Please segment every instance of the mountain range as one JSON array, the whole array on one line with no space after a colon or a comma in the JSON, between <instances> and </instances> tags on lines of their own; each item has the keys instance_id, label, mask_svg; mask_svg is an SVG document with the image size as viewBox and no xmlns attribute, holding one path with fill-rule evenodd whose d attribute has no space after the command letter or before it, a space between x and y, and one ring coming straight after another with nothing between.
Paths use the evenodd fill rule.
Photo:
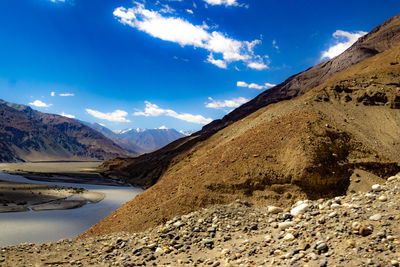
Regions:
<instances>
[{"instance_id":1,"label":"mountain range","mask_svg":"<svg viewBox=\"0 0 400 267\"><path fill-rule=\"evenodd\" d=\"M161 148L170 143L178 139L187 136L183 133L179 132L174 129L169 129L164 127L157 129L129 129L117 131L112 131L105 127L97 123L91 123L81 122L101 133L113 141L125 150L135 154L141 154L151 152Z\"/></svg>"},{"instance_id":2,"label":"mountain range","mask_svg":"<svg viewBox=\"0 0 400 267\"><path fill-rule=\"evenodd\" d=\"M0 162L35 161L81 160L106 160L118 157L130 157L158 149L175 140L185 136L173 129L130 130L117 134L99 124L84 122L58 115L42 113L24 105L16 104L0 100Z\"/></svg>"},{"instance_id":3,"label":"mountain range","mask_svg":"<svg viewBox=\"0 0 400 267\"><path fill-rule=\"evenodd\" d=\"M101 166L104 175L148 189L83 234L84 237L122 231L136 232L156 226L173 218L211 205L229 203L238 198L254 204L288 206L300 199L317 199L346 193L353 181L350 177L357 174L359 184L369 183L366 176L359 176L360 172L382 179L398 172L400 163L400 79L400 14L375 27L369 34L362 37L341 55L319 64L289 78L282 83L262 93L252 100L228 114L222 119L211 122L200 131L188 137L180 139L156 151L133 158L110 160Z\"/></svg>"},{"instance_id":4,"label":"mountain range","mask_svg":"<svg viewBox=\"0 0 400 267\"><path fill-rule=\"evenodd\" d=\"M104 160L119 157L123 157L134 156L126 151L100 133L85 125L73 119L58 115L42 113L27 106L6 102L0 99L0 162L31 161L64 160Z\"/></svg>"}]
</instances>

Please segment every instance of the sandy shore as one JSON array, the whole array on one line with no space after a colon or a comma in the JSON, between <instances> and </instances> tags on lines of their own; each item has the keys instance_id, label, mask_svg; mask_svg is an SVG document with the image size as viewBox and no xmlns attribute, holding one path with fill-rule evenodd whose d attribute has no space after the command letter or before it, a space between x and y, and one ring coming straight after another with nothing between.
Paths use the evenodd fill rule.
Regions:
<instances>
[{"instance_id":1,"label":"sandy shore","mask_svg":"<svg viewBox=\"0 0 400 267\"><path fill-rule=\"evenodd\" d=\"M3 181L0 180L0 212L19 212L32 210L36 211L69 209L78 208L88 203L96 203L104 199L104 194L70 187L65 187L43 184L18 183Z\"/></svg>"},{"instance_id":2,"label":"sandy shore","mask_svg":"<svg viewBox=\"0 0 400 267\"><path fill-rule=\"evenodd\" d=\"M102 162L26 162L24 163L0 163L0 171L16 175L20 175L28 179L44 182L58 182L63 181L67 183L92 184L100 185L119 186L125 186L126 184L113 180L105 178L97 171L97 168Z\"/></svg>"}]
</instances>

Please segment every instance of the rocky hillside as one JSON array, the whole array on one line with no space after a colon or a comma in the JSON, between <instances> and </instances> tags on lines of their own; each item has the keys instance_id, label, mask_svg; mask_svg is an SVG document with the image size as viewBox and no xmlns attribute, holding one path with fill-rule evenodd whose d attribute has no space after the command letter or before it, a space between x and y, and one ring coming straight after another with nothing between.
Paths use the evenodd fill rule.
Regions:
<instances>
[{"instance_id":1,"label":"rocky hillside","mask_svg":"<svg viewBox=\"0 0 400 267\"><path fill-rule=\"evenodd\" d=\"M254 99L245 104L228 114L221 120L217 120L207 125L200 131L184 139L179 140L162 149L150 154L133 159L122 160L118 159L109 162L102 166L104 171L112 177L123 180L142 187L146 188L157 182L170 167L176 163L183 154L187 154L198 145L209 138L220 130L245 117L265 106L282 101L291 99L304 94L341 71L370 57L378 54L390 48L400 44L400 15L390 19L374 29L368 34L361 38L351 47L346 51L337 57L319 64L303 72L289 78L282 83L262 93Z\"/></svg>"},{"instance_id":2,"label":"rocky hillside","mask_svg":"<svg viewBox=\"0 0 400 267\"><path fill-rule=\"evenodd\" d=\"M323 266L399 266L400 258L400 217L399 213L400 193L400 174L392 177L383 185L367 183L366 179L362 181L367 187L365 192L351 193L347 196L336 197L332 199L306 200L298 202L286 209L274 206L254 206L245 201L237 200L227 205L218 205L181 216L178 216L154 229L135 234L121 233L80 240L62 240L56 243L40 244L26 244L2 248L0 252L0 265L5 266L38 265L119 266ZM360 172L360 177L354 177L353 183L359 185L364 174Z\"/></svg>"},{"instance_id":3,"label":"rocky hillside","mask_svg":"<svg viewBox=\"0 0 400 267\"><path fill-rule=\"evenodd\" d=\"M99 124L95 123L89 123L83 122L83 123L105 135L105 136L109 138L124 149L132 153L137 154L141 154L151 152L161 148L174 141L180 138L185 137L185 135L173 129L162 128L160 129L131 129L125 130L118 132L114 132L103 126Z\"/></svg>"},{"instance_id":4,"label":"rocky hillside","mask_svg":"<svg viewBox=\"0 0 400 267\"><path fill-rule=\"evenodd\" d=\"M109 169L108 173L146 187L154 185L89 230L84 236L90 236L124 230L135 232L163 223L176 216L219 203L228 203L238 198L257 204L291 205L299 199L315 199L343 194L350 186L350 178L358 168L370 175L383 178L398 172L400 160L400 111L399 107L400 91L400 39L400 16L396 16L364 37L361 43L376 39L376 49L383 47L387 49L327 79L303 95L287 101L281 101L264 107L208 136L201 133L171 144L161 150L134 160L121 161L117 159L106 164ZM387 34L387 29L398 29L396 35ZM352 47L344 55L352 51L360 51ZM355 43L356 48L362 44Z\"/></svg>"},{"instance_id":5,"label":"rocky hillside","mask_svg":"<svg viewBox=\"0 0 400 267\"><path fill-rule=\"evenodd\" d=\"M0 162L30 161L51 160L105 160L117 157L132 156L132 155L98 132L72 119L57 115L42 113L34 110L27 106L10 103L0 100Z\"/></svg>"}]
</instances>

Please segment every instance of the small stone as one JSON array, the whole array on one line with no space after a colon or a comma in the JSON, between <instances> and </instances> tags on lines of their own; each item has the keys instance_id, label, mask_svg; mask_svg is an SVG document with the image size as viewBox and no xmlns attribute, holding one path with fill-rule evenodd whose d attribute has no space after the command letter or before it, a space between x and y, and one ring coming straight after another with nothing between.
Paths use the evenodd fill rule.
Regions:
<instances>
[{"instance_id":1,"label":"small stone","mask_svg":"<svg viewBox=\"0 0 400 267\"><path fill-rule=\"evenodd\" d=\"M209 227L208 229L207 227L207 232L216 232L216 229L213 227Z\"/></svg>"},{"instance_id":2,"label":"small stone","mask_svg":"<svg viewBox=\"0 0 400 267\"><path fill-rule=\"evenodd\" d=\"M378 192L382 190L382 186L379 184L376 184L372 185L371 189L372 187L372 191L373 190Z\"/></svg>"},{"instance_id":3,"label":"small stone","mask_svg":"<svg viewBox=\"0 0 400 267\"><path fill-rule=\"evenodd\" d=\"M370 216L369 219L374 221L378 221L382 219L382 215L378 214L377 214Z\"/></svg>"},{"instance_id":4,"label":"small stone","mask_svg":"<svg viewBox=\"0 0 400 267\"><path fill-rule=\"evenodd\" d=\"M396 176L392 176L388 178L387 181L390 182L397 180L398 180L398 177Z\"/></svg>"},{"instance_id":5,"label":"small stone","mask_svg":"<svg viewBox=\"0 0 400 267\"><path fill-rule=\"evenodd\" d=\"M337 217L338 214L336 212L332 212L328 214L329 219L330 218Z\"/></svg>"},{"instance_id":6,"label":"small stone","mask_svg":"<svg viewBox=\"0 0 400 267\"><path fill-rule=\"evenodd\" d=\"M384 202L388 200L387 196L385 195L383 195L379 197L378 200L382 202Z\"/></svg>"},{"instance_id":7,"label":"small stone","mask_svg":"<svg viewBox=\"0 0 400 267\"><path fill-rule=\"evenodd\" d=\"M290 214L295 217L305 213L309 206L307 203L303 203L297 206L292 209L291 208Z\"/></svg>"},{"instance_id":8,"label":"small stone","mask_svg":"<svg viewBox=\"0 0 400 267\"><path fill-rule=\"evenodd\" d=\"M268 212L272 214L277 214L284 211L283 210L283 209L279 207L273 206L268 206Z\"/></svg>"},{"instance_id":9,"label":"small stone","mask_svg":"<svg viewBox=\"0 0 400 267\"><path fill-rule=\"evenodd\" d=\"M293 241L295 238L293 234L289 233L287 234L283 237L283 240L288 241Z\"/></svg>"},{"instance_id":10,"label":"small stone","mask_svg":"<svg viewBox=\"0 0 400 267\"><path fill-rule=\"evenodd\" d=\"M359 234L362 236L366 236L371 234L372 233L372 229L370 227L366 226L361 226L359 230Z\"/></svg>"},{"instance_id":11,"label":"small stone","mask_svg":"<svg viewBox=\"0 0 400 267\"><path fill-rule=\"evenodd\" d=\"M391 260L391 265L394 266L398 267L399 265L399 261L395 260Z\"/></svg>"},{"instance_id":12,"label":"small stone","mask_svg":"<svg viewBox=\"0 0 400 267\"><path fill-rule=\"evenodd\" d=\"M253 230L257 230L258 229L258 225L254 223L250 225L250 229Z\"/></svg>"},{"instance_id":13,"label":"small stone","mask_svg":"<svg viewBox=\"0 0 400 267\"><path fill-rule=\"evenodd\" d=\"M282 230L284 230L291 227L294 227L295 223L291 221L287 221L289 222L285 222L279 223L278 228Z\"/></svg>"},{"instance_id":14,"label":"small stone","mask_svg":"<svg viewBox=\"0 0 400 267\"><path fill-rule=\"evenodd\" d=\"M315 247L315 249L319 251L324 251L328 249L326 248L328 248L326 243L322 241L317 241L317 242L314 247Z\"/></svg>"},{"instance_id":15,"label":"small stone","mask_svg":"<svg viewBox=\"0 0 400 267\"><path fill-rule=\"evenodd\" d=\"M352 225L352 229L358 231L360 229L361 225L359 222L353 222Z\"/></svg>"},{"instance_id":16,"label":"small stone","mask_svg":"<svg viewBox=\"0 0 400 267\"><path fill-rule=\"evenodd\" d=\"M147 247L147 248L152 249L156 247L158 245L156 243L151 243L153 244L149 244Z\"/></svg>"},{"instance_id":17,"label":"small stone","mask_svg":"<svg viewBox=\"0 0 400 267\"><path fill-rule=\"evenodd\" d=\"M309 254L310 258L313 260L317 260L318 258L318 256L313 252Z\"/></svg>"},{"instance_id":18,"label":"small stone","mask_svg":"<svg viewBox=\"0 0 400 267\"><path fill-rule=\"evenodd\" d=\"M320 267L326 267L328 265L328 261L323 259L323 260L320 261Z\"/></svg>"},{"instance_id":19,"label":"small stone","mask_svg":"<svg viewBox=\"0 0 400 267\"><path fill-rule=\"evenodd\" d=\"M184 225L184 223L180 221L178 221L174 223L173 226L177 228L178 228Z\"/></svg>"},{"instance_id":20,"label":"small stone","mask_svg":"<svg viewBox=\"0 0 400 267\"><path fill-rule=\"evenodd\" d=\"M387 240L392 241L398 238L395 236L389 235L388 237L387 235Z\"/></svg>"}]
</instances>

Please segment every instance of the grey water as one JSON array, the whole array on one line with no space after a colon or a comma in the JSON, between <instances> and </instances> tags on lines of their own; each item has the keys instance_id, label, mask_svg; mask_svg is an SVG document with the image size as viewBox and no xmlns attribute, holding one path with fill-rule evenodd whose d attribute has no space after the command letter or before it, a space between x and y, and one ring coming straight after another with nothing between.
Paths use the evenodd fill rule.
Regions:
<instances>
[{"instance_id":1,"label":"grey water","mask_svg":"<svg viewBox=\"0 0 400 267\"><path fill-rule=\"evenodd\" d=\"M64 210L36 211L0 213L0 246L14 245L22 243L31 243L54 242L64 238L72 238L82 233L117 209L125 203L143 191L139 188L123 186L110 186L87 184L83 184L56 182L43 182L27 179L22 176L12 175L6 173L0 172L0 180L15 182L19 182L41 184L48 184L72 187L83 188L97 192L105 193L105 198L101 201L97 203L90 203L76 209Z\"/></svg>"}]
</instances>

